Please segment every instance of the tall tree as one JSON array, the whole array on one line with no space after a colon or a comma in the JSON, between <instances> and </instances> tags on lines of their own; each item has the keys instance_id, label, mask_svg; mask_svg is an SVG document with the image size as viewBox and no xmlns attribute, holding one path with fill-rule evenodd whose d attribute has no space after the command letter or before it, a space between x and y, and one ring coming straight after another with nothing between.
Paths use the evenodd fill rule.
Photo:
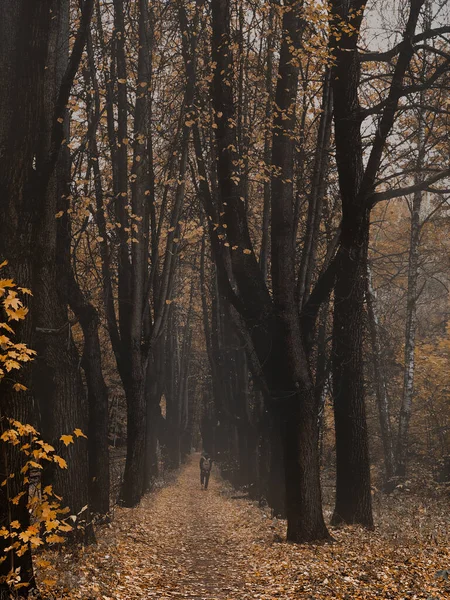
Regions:
<instances>
[{"instance_id":1,"label":"tall tree","mask_svg":"<svg viewBox=\"0 0 450 600\"><path fill-rule=\"evenodd\" d=\"M19 1L12 4L6 0L0 3L0 73L4 83L0 90L0 256L9 260L8 275L15 278L21 285L29 288L33 288L33 225L35 214L31 194L34 156L36 152L43 92L42 85L47 57L48 36L51 16L49 2L34 3ZM25 423L33 422L34 418L31 391L24 395L6 391L3 382L0 386L0 405L2 420L6 417L15 418ZM25 497L17 505L11 503L2 486L0 497L0 513L1 525L9 528L9 521L16 519L25 525L30 521ZM32 563L31 551L27 550L19 560L19 564L11 564L11 560L1 561L0 576L6 578L12 566L20 569L20 578L31 585L20 589L19 596L27 597L29 590L35 586ZM14 445L11 453L3 450L0 467L3 474L9 470L4 460L8 453L9 468L19 472L23 465L23 459ZM17 333L22 341L32 348L33 342L32 312ZM22 383L31 390L31 367L24 369ZM11 591L7 582L0 584L0 598L10 598Z\"/></svg>"},{"instance_id":2,"label":"tall tree","mask_svg":"<svg viewBox=\"0 0 450 600\"><path fill-rule=\"evenodd\" d=\"M70 268L69 226L67 214L60 220L54 216L67 208L70 171L70 158L67 146L62 144L64 132L67 132L67 105L72 84L80 63L83 49L86 42L93 6L91 1L83 2L80 24L72 51L69 56L69 2L54 2L51 7L53 17L49 33L47 66L43 84L43 108L40 118L40 133L36 155L36 184L34 200L36 204L35 231L35 291L36 347L38 354L32 384L39 404L42 434L67 457L68 469L63 471L52 469L45 470L44 478L67 503L83 523L89 522L88 499L88 444L82 439L64 449L60 440L62 435L72 435L75 430L87 431L87 405L80 372L78 354L72 336L68 313L69 289L67 274ZM85 531L89 538L93 531L89 524Z\"/></svg>"},{"instance_id":3,"label":"tall tree","mask_svg":"<svg viewBox=\"0 0 450 600\"><path fill-rule=\"evenodd\" d=\"M283 11L283 35L281 48L273 127L272 162L279 170L272 181L272 255L271 268L274 294L273 303L252 248L243 196L234 126L235 118L232 79L232 52L230 32L230 2L226 0L214 0L211 4L213 24L212 41L212 58L214 62L214 73L212 97L215 113L217 154L217 173L220 206L223 210L228 242L235 250L231 252L231 265L239 296L230 298L241 312L255 349L271 395L270 409L279 414L284 453L288 539L297 542L329 538L322 516L319 474L317 408L300 330L299 316L295 300L294 248L292 231L293 213L292 173L293 165L293 143L290 134L294 123L298 78L297 56L304 24L301 14L302 2L289 2Z\"/></svg>"},{"instance_id":4,"label":"tall tree","mask_svg":"<svg viewBox=\"0 0 450 600\"><path fill-rule=\"evenodd\" d=\"M424 0L411 0L408 4L408 13L403 31L402 42L385 53L368 53L359 55L357 48L365 6L363 2L331 2L331 46L334 64L332 72L336 151L342 209L340 248L333 266L336 271L334 295L333 362L333 386L335 417L337 461L337 489L333 523L348 522L372 526L368 440L365 413L363 363L364 286L369 238L371 208L379 201L400 196L404 193L426 188L434 182L448 175L447 169L411 187L376 192L377 179L387 140L393 128L401 99L409 93L431 85L449 69L449 58L444 58L424 83L407 85L405 81L418 41L437 35L437 30L429 30L416 36L415 32ZM359 97L361 73L361 61L371 60L390 61L394 56L396 61L390 74L390 82L384 97L378 104L362 110ZM370 147L366 151L368 158L364 167L361 127L363 120L376 114L374 133Z\"/></svg>"}]
</instances>

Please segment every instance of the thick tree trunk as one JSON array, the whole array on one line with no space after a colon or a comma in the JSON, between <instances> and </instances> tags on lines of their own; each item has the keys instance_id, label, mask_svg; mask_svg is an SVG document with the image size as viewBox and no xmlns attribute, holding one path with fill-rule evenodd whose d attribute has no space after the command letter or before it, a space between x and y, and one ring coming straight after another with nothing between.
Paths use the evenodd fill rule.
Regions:
<instances>
[{"instance_id":1,"label":"thick tree trunk","mask_svg":"<svg viewBox=\"0 0 450 600\"><path fill-rule=\"evenodd\" d=\"M20 286L31 288L36 295L35 276L35 228L37 212L34 194L37 188L34 169L42 116L44 91L43 84L47 58L52 2L45 0L38 2L1 0L0 5L0 37L2 48L0 54L0 75L3 83L0 90L0 261L8 258L8 265L1 273L15 279ZM14 418L23 423L33 423L36 419L35 408L31 392L14 393L7 389L8 382L2 382L0 390L1 427L5 427L5 417ZM6 577L11 570L20 569L21 581L30 584L13 592L6 583L0 583L0 598L25 597L35 588L31 553L28 549L20 558L14 558L10 552L0 566L0 577ZM16 504L9 501L20 491L18 487L20 478L16 477L0 490L0 524L8 529L11 521L18 520L24 530L30 523L26 495ZM0 469L2 473L20 473L25 456L17 451L19 447L7 446L3 441L0 450ZM17 340L34 348L35 303L31 301L27 303L30 312L25 321L15 327ZM32 390L32 370L29 366L22 368L16 379Z\"/></svg>"},{"instance_id":2,"label":"thick tree trunk","mask_svg":"<svg viewBox=\"0 0 450 600\"><path fill-rule=\"evenodd\" d=\"M250 470L251 444L251 433L252 425L250 420L249 405L248 374L245 356L237 355L236 369L243 372L237 376L237 384L240 389L240 394L236 396L240 407L240 412L237 413L238 418L237 427L238 447L239 455L239 478L241 486L250 485L252 474ZM240 358L242 360L241 365L237 364Z\"/></svg>"},{"instance_id":3,"label":"thick tree trunk","mask_svg":"<svg viewBox=\"0 0 450 600\"><path fill-rule=\"evenodd\" d=\"M283 417L282 430L284 445L284 454L286 497L286 512L288 524L287 538L289 541L300 542L329 539L329 535L323 520L320 487L318 436L318 418L313 391L305 390L302 394L294 395L288 401L291 405L291 409Z\"/></svg>"},{"instance_id":4,"label":"thick tree trunk","mask_svg":"<svg viewBox=\"0 0 450 600\"><path fill-rule=\"evenodd\" d=\"M285 482L286 480L281 431L280 418L276 413L270 415L268 427L268 431L270 443L270 458L268 467L267 490L267 500L270 507L272 508L274 516L286 518L286 489Z\"/></svg>"},{"instance_id":5,"label":"thick tree trunk","mask_svg":"<svg viewBox=\"0 0 450 600\"><path fill-rule=\"evenodd\" d=\"M121 502L128 507L133 507L138 504L145 490L144 480L145 464L146 417L145 394L142 361L140 347L133 349L131 378L129 384L126 388L127 410L127 458L121 492Z\"/></svg>"},{"instance_id":6,"label":"thick tree trunk","mask_svg":"<svg viewBox=\"0 0 450 600\"><path fill-rule=\"evenodd\" d=\"M61 84L69 61L69 3L56 1L52 4L53 15L49 40L49 56L44 83L44 109L41 120L41 133L36 160L36 167L39 178L37 205L35 259L36 281L35 285L36 335L36 348L38 355L35 364L33 386L40 410L42 434L67 461L68 468L63 470L54 468L44 471L45 484L52 484L56 493L61 496L74 515L79 515L79 523L85 527L86 540L90 540L92 532L88 508L88 457L86 440L80 438L66 448L59 439L64 434L72 435L76 428L87 431L87 404L79 367L79 357L72 337L68 314L68 291L67 270L70 264L69 243L70 238L68 218L54 219L58 211L67 209L67 182L70 175L68 150L61 151L56 158L56 169L52 170L52 146L54 139L54 117ZM78 530L76 538L82 537L82 530Z\"/></svg>"},{"instance_id":7,"label":"thick tree trunk","mask_svg":"<svg viewBox=\"0 0 450 600\"><path fill-rule=\"evenodd\" d=\"M334 293L333 352L333 389L336 441L336 503L332 523L356 523L373 528L368 437L364 397L363 343L364 329L364 303L369 225L369 215L367 210L363 223L358 226L360 233L359 244L355 246L353 237L351 248L346 248L342 245L340 251L340 263Z\"/></svg>"},{"instance_id":8,"label":"thick tree trunk","mask_svg":"<svg viewBox=\"0 0 450 600\"><path fill-rule=\"evenodd\" d=\"M293 229L294 216L293 181L294 142L291 133L294 128L299 69L294 53L300 46L304 23L301 14L302 2L288 2L283 17L283 35L275 100L276 108L273 124L272 163L275 167L271 185L272 201L272 225L271 236L272 258L271 268L273 291L274 315L272 335L274 349L269 384L273 401L279 413L284 454L286 498L286 511L288 522L287 540L300 542L328 537L322 514L319 470L317 408L301 334L295 292L295 253Z\"/></svg>"},{"instance_id":9,"label":"thick tree trunk","mask_svg":"<svg viewBox=\"0 0 450 600\"><path fill-rule=\"evenodd\" d=\"M337 270L334 294L333 349L333 393L336 440L336 502L332 523L337 524L343 522L358 523L371 528L373 524L371 501L369 450L365 408L363 348L365 281L370 222L370 209L367 205L365 196L360 194L364 174L360 112L358 93L360 77L360 66L356 49L359 36L343 32L342 37L332 39L336 57L332 72L336 151L342 207L341 242L337 257ZM332 3L333 25L340 29L342 23L350 19L353 10L358 15L352 22L358 32L363 13L362 1L355 0L350 6L337 1Z\"/></svg>"}]
</instances>

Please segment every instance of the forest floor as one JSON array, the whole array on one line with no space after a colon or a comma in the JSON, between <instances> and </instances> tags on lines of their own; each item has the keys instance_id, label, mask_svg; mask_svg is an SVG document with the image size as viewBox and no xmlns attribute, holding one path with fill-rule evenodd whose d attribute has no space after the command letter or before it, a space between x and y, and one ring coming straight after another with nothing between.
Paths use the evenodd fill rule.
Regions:
<instances>
[{"instance_id":1,"label":"forest floor","mask_svg":"<svg viewBox=\"0 0 450 600\"><path fill-rule=\"evenodd\" d=\"M378 524L374 532L367 532L355 526L332 530L333 544L299 546L283 542L286 522L270 518L270 512L244 499L232 498L235 493L213 468L208 491L200 490L198 467L199 455L193 455L169 485L145 497L137 509L117 508L111 525L98 528L98 545L73 552L64 548L45 557L52 564L40 570L39 579L47 591L47 599L120 600L156 599L238 600L257 599L261 600L410 599L444 600L450 598L450 550L449 545L450 521L448 507L434 499L419 504L404 497L392 498L386 510L376 512Z\"/></svg>"}]
</instances>

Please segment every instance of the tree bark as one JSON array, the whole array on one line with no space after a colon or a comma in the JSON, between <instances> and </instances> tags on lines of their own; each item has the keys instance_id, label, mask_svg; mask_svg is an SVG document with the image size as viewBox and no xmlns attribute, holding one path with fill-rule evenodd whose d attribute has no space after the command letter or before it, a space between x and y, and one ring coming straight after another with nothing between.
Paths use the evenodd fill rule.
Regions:
<instances>
[{"instance_id":1,"label":"tree bark","mask_svg":"<svg viewBox=\"0 0 450 600\"><path fill-rule=\"evenodd\" d=\"M69 300L71 308L81 325L84 337L84 344L81 365L85 374L87 388L89 412L88 437L89 472L89 499L90 509L95 519L109 516L110 504L110 478L108 438L109 430L109 416L108 391L102 374L102 357L98 330L100 322L96 308L86 300L73 274L69 272Z\"/></svg>"},{"instance_id":2,"label":"tree bark","mask_svg":"<svg viewBox=\"0 0 450 600\"><path fill-rule=\"evenodd\" d=\"M273 64L274 42L274 9L271 4L268 17L267 53L266 64L265 89L267 97L265 112L265 126L266 128L264 142L264 160L266 172L266 179L264 182L264 191L262 233L259 261L264 280L267 281L269 269L270 239L270 215L271 201L270 170L272 154L272 143L271 136L273 105Z\"/></svg>"},{"instance_id":3,"label":"tree bark","mask_svg":"<svg viewBox=\"0 0 450 600\"><path fill-rule=\"evenodd\" d=\"M49 1L36 2L21 0L12 3L7 0L0 0L0 76L3 83L0 87L0 262L8 258L8 265L2 271L2 275L13 278L21 286L34 290L34 237L35 207L32 194L34 181L33 174L33 161L36 151L43 100L42 84L47 58L48 37L51 17ZM31 391L17 393L7 388L7 382L3 380L0 384L0 405L1 427L5 427L5 418L14 418L23 423L35 423L36 417ZM23 496L19 504L12 504L9 499L17 495L16 476L8 487L1 487L0 498L0 525L8 529L11 521L18 520L24 529L31 523L27 505L27 495ZM29 549L16 561L10 552L0 566L0 577L6 577L10 571L20 567L20 580L30 585L16 591L18 596L27 598L30 591L36 587L33 570L31 551ZM0 450L0 471L5 474L12 472L19 473L26 457L15 447L2 442ZM26 303L30 311L25 320L15 327L17 340L25 344L30 348L34 348L34 313L32 299ZM30 365L22 368L16 379L30 390L32 386L32 369ZM5 582L0 587L0 599L8 600L14 591ZM2 556L8 543L5 539L0 546Z\"/></svg>"},{"instance_id":4,"label":"tree bark","mask_svg":"<svg viewBox=\"0 0 450 600\"><path fill-rule=\"evenodd\" d=\"M150 353L147 369L146 380L146 435L145 458L144 487L146 492L151 490L153 484L159 475L159 465L157 452L158 448L158 441L161 437L161 422L162 418L160 404L163 388L162 384L164 371L163 366L163 348L160 339Z\"/></svg>"},{"instance_id":5,"label":"tree bark","mask_svg":"<svg viewBox=\"0 0 450 600\"><path fill-rule=\"evenodd\" d=\"M359 112L360 108L358 94L360 75L360 65L355 51L358 35L343 34L335 48L336 58L332 73L336 147L336 154L342 203L341 243L338 253L339 263L334 291L333 354L333 393L336 439L336 502L332 523L357 523L373 528L371 499L368 437L365 410L363 358L364 304L365 283L370 221L370 211L359 194L364 174ZM341 28L340 22L346 22L352 10L358 15L352 22L358 32L362 19L363 2L353 2L351 7L335 2L333 6L334 27Z\"/></svg>"},{"instance_id":6,"label":"tree bark","mask_svg":"<svg viewBox=\"0 0 450 600\"><path fill-rule=\"evenodd\" d=\"M369 225L369 211L364 216L365 222L355 226L355 230L359 232L358 246L353 234L350 246L341 245L340 267L334 291L333 354L333 390L336 442L336 504L332 520L333 524L348 523L359 523L369 528L373 527L368 436L365 408L365 400L363 360L364 310L365 283Z\"/></svg>"}]
</instances>

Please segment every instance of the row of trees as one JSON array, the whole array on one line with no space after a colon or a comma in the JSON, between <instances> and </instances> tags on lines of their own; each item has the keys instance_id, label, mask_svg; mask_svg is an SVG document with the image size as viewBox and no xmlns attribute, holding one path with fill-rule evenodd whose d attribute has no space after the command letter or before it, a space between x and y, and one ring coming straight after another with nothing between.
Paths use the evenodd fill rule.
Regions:
<instances>
[{"instance_id":1,"label":"row of trees","mask_svg":"<svg viewBox=\"0 0 450 600\"><path fill-rule=\"evenodd\" d=\"M7 258L10 276L33 292L28 315L16 335L38 354L31 367L21 369L18 381L30 391L18 394L2 379L1 415L34 424L67 461L67 470L44 469L42 480L88 521L82 536L93 539L92 520L109 514L108 372L117 372L127 406L127 452L120 501L134 507L157 477L161 447L166 465L176 469L201 430L204 444L218 458L237 485L249 485L251 494L265 496L276 512L287 516L289 540L297 542L329 539L322 511L320 479L320 443L326 399L332 397L336 440L336 503L332 522L372 525L369 443L365 406L367 342L371 339L375 388L383 442L386 480L405 475L413 385L420 237L428 224L447 217L448 111L445 105L450 63L447 8L411 0L390 13L389 49L371 48L370 23L377 20L377 4L369 11L361 1L320 3L297 0L255 3L247 0L163 1L43 0L39 2L0 0L0 73L5 84L0 91L0 256ZM373 294L368 271L378 285L390 268L388 235L394 221L382 211L388 201L413 197L407 285L405 376L397 449L391 430L387 374L379 315L389 301ZM65 447L60 436L78 429L89 436ZM22 507L14 505L0 515L7 524ZM23 554L24 573L31 573L31 552ZM0 565L5 576L12 566L6 561ZM370 237L372 220L381 233Z\"/></svg>"}]
</instances>

